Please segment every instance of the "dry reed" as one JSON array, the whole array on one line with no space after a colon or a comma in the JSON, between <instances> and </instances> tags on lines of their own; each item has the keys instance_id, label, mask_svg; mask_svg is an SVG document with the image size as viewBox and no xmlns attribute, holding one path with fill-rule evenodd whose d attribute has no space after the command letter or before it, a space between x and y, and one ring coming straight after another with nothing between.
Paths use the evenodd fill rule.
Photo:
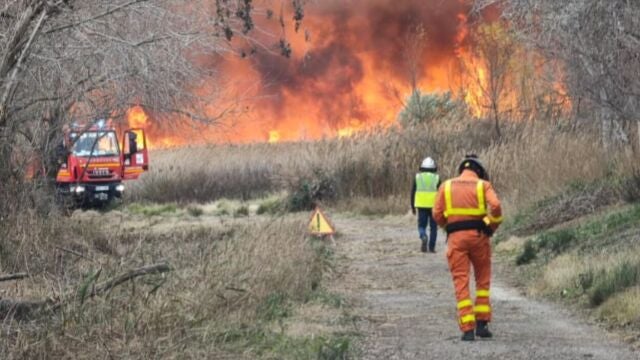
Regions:
<instances>
[{"instance_id":1,"label":"dry reed","mask_svg":"<svg viewBox=\"0 0 640 360\"><path fill-rule=\"evenodd\" d=\"M306 187L311 195L330 202L367 198L383 202L404 197L408 200L411 183L422 159L427 156L435 157L444 178L454 176L460 159L467 153L477 153L485 163L495 186L512 210L529 205L560 190L575 181L586 182L628 172L631 155L623 148L603 148L597 131L564 127L554 124L542 123L505 125L502 138L494 139L490 125L481 121L461 122L456 128L419 126L408 130L394 129L356 136L352 138L295 143L205 147L156 152L152 172L146 175L132 190L133 199L159 202L168 201L187 201L208 202L223 197L249 198L279 191L297 192Z\"/></svg>"}]
</instances>

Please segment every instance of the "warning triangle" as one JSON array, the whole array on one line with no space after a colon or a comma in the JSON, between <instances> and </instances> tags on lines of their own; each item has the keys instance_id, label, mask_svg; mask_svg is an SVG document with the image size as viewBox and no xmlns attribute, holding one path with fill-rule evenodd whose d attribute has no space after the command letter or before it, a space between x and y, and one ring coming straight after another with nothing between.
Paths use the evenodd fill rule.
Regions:
<instances>
[{"instance_id":1,"label":"warning triangle","mask_svg":"<svg viewBox=\"0 0 640 360\"><path fill-rule=\"evenodd\" d=\"M331 235L335 234L335 230L326 216L320 209L321 208L316 208L313 213L310 220L309 225L309 230L311 234L316 235Z\"/></svg>"}]
</instances>

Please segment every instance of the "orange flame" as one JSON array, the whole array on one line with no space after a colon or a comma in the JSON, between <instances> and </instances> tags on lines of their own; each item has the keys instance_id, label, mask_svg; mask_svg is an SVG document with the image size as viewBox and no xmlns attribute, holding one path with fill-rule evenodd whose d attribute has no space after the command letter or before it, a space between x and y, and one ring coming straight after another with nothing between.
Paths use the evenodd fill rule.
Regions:
<instances>
[{"instance_id":1,"label":"orange flame","mask_svg":"<svg viewBox=\"0 0 640 360\"><path fill-rule=\"evenodd\" d=\"M273 131L269 131L269 135L268 140L269 143L278 143L280 140L280 133L276 130L271 130Z\"/></svg>"},{"instance_id":2,"label":"orange flame","mask_svg":"<svg viewBox=\"0 0 640 360\"><path fill-rule=\"evenodd\" d=\"M144 110L141 106L134 106L127 111L127 120L130 127L135 128L143 128L147 126L149 118L148 117Z\"/></svg>"},{"instance_id":3,"label":"orange flame","mask_svg":"<svg viewBox=\"0 0 640 360\"><path fill-rule=\"evenodd\" d=\"M353 0L360 4L366 16L339 1L311 2L306 11L303 31L295 31L293 24L285 22L285 32L293 50L288 60L276 54L258 51L250 60L242 58L226 58L216 61L216 70L223 74L232 74L232 78L226 89L233 94L243 94L251 100L241 105L241 115L228 117L221 126L207 127L186 125L176 121L170 130L162 127L140 107L132 107L127 114L130 126L145 127L148 138L155 148L212 142L221 143L277 142L350 137L361 132L393 126L405 101L414 89L407 76L403 40L409 31L405 19L410 18L424 22L427 34L417 71L417 86L423 93L451 91L466 103L470 116L485 117L487 113L485 94L490 75L484 62L470 51L469 37L476 31L468 22L469 5L467 1L408 0L401 2L390 0ZM237 98L212 104L203 110L214 117L230 103L237 104ZM460 79L461 74L455 66L461 63L475 71L474 79ZM512 107L519 99L515 92L507 97L504 108ZM205 84L193 91L207 91Z\"/></svg>"}]
</instances>

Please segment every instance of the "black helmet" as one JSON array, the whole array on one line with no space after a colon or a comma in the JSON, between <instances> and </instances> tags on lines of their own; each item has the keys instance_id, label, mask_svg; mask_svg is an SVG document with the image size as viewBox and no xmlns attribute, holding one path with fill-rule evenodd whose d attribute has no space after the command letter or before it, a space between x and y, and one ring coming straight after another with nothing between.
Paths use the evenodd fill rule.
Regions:
<instances>
[{"instance_id":1,"label":"black helmet","mask_svg":"<svg viewBox=\"0 0 640 360\"><path fill-rule=\"evenodd\" d=\"M459 173L462 173L464 169L469 169L475 172L480 178L484 180L488 180L488 175L484 167L478 158L476 154L469 154L471 155L466 155L464 159L461 163L459 167Z\"/></svg>"}]
</instances>

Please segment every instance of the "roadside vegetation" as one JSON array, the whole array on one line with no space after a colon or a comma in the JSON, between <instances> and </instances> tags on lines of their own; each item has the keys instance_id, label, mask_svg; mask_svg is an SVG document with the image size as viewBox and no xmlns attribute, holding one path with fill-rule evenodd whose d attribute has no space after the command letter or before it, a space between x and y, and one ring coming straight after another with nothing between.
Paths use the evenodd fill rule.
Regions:
<instances>
[{"instance_id":1,"label":"roadside vegetation","mask_svg":"<svg viewBox=\"0 0 640 360\"><path fill-rule=\"evenodd\" d=\"M640 206L637 195L638 181L636 173L632 171L625 175L611 175L597 181L587 182L576 180L556 195L548 197L520 211L506 223L504 228L496 239L498 255L517 268L518 280L531 295L548 297L567 304L574 309L584 309L608 326L627 333L631 341L640 330L640 314L635 296L640 286L640 247Z\"/></svg>"},{"instance_id":2,"label":"roadside vegetation","mask_svg":"<svg viewBox=\"0 0 640 360\"><path fill-rule=\"evenodd\" d=\"M1 351L9 358L95 358L92 348L116 358L209 358L235 354L233 358L321 359L344 359L350 354L353 331L345 302L328 290L326 282L334 262L332 251L324 241L305 237L306 216L246 220L223 219L205 212L194 219L188 209L134 205L121 211L116 210L97 218L89 212L76 212L69 218L56 223L28 224L40 232L13 233L0 258L2 269L21 269L21 257L30 257L29 277L2 288L3 299L47 300L47 305L30 312L16 313L13 322L4 324ZM116 275L149 264L166 264L171 271L151 274L117 285L104 294L93 294L92 290ZM300 330L299 322L322 324L321 330ZM14 310L0 306L4 316ZM192 216L191 223L183 218Z\"/></svg>"}]
</instances>

